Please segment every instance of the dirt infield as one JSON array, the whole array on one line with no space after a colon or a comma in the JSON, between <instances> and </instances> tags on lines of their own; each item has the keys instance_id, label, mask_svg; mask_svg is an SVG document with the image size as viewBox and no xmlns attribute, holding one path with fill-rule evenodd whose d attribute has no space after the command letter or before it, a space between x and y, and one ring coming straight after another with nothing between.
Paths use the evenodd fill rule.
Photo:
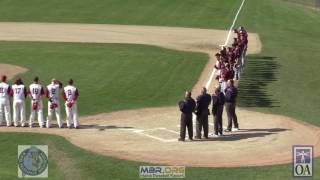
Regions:
<instances>
[{"instance_id":1,"label":"dirt infield","mask_svg":"<svg viewBox=\"0 0 320 180\"><path fill-rule=\"evenodd\" d=\"M177 141L179 126L179 113L175 107L170 108L151 108L137 110L116 112L81 118L81 129L77 130L73 129L61 129L53 128L49 130L37 128L0 128L0 131L8 131L31 132L46 133L60 135L65 137L74 144L91 151L110 156L114 156L120 158L154 163L195 166L222 167L242 166L265 165L285 163L291 161L291 151L292 145L299 144L311 144L315 146L315 150L319 149L319 128L313 127L299 123L287 117L273 115L254 112L238 109L241 128L240 132L228 133L224 137L216 139L211 138L207 141L187 141L184 143ZM212 115L210 118L210 133L212 130ZM315 152L319 156L319 151Z\"/></svg>"},{"instance_id":2,"label":"dirt infield","mask_svg":"<svg viewBox=\"0 0 320 180\"><path fill-rule=\"evenodd\" d=\"M163 108L149 108L109 113L80 118L81 129L75 130L51 128L53 129L27 128L0 128L0 132L33 132L54 134L66 137L72 143L85 149L105 155L114 156L120 158L146 162L193 166L225 167L263 165L286 163L291 161L291 151L292 145L299 144L315 145L315 155L320 155L319 146L320 128L297 121L287 117L248 111L241 109L237 109L241 131L229 133L224 137L216 139L211 138L207 141L188 141L184 143L177 141L179 128L179 112L177 107L165 107ZM41 23L0 23L0 40L17 41L50 41L75 42L122 43L143 44L156 45L162 47L180 50L209 53L210 60L194 88L194 94L198 94L200 87L205 85L212 70L214 60L213 55L219 44L223 44L227 31L202 29L180 28L112 25L55 24ZM249 33L249 53L258 53L262 49L258 34ZM212 116L210 116L210 133L212 130Z\"/></svg>"},{"instance_id":3,"label":"dirt infield","mask_svg":"<svg viewBox=\"0 0 320 180\"><path fill-rule=\"evenodd\" d=\"M8 79L12 79L14 77L19 74L21 74L28 71L29 70L23 67L7 64L0 64L0 75L6 75Z\"/></svg>"}]
</instances>

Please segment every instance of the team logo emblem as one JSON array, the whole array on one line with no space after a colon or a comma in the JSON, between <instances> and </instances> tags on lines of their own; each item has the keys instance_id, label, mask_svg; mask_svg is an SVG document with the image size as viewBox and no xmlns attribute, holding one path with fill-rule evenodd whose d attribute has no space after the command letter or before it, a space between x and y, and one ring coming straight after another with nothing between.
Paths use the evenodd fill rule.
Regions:
<instances>
[{"instance_id":1,"label":"team logo emblem","mask_svg":"<svg viewBox=\"0 0 320 180\"><path fill-rule=\"evenodd\" d=\"M313 175L313 146L293 146L293 176L296 177L312 177Z\"/></svg>"},{"instance_id":2,"label":"team logo emblem","mask_svg":"<svg viewBox=\"0 0 320 180\"><path fill-rule=\"evenodd\" d=\"M22 145L24 146L19 145L18 148L18 177L48 177L48 147L46 146L30 146Z\"/></svg>"}]
</instances>

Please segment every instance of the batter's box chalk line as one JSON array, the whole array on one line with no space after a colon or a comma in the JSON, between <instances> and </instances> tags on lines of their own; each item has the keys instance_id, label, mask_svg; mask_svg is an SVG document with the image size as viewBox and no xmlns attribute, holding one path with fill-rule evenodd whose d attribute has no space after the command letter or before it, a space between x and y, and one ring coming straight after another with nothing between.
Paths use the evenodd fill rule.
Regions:
<instances>
[{"instance_id":1,"label":"batter's box chalk line","mask_svg":"<svg viewBox=\"0 0 320 180\"><path fill-rule=\"evenodd\" d=\"M170 142L175 142L178 140L176 139L167 139L163 138L153 135L147 134L147 132L159 130L161 130L176 134L178 134L180 133L175 131L162 127L158 127L160 128L144 129L146 130L140 129L136 129L131 132L133 132L143 136L157 140L165 143Z\"/></svg>"}]
</instances>

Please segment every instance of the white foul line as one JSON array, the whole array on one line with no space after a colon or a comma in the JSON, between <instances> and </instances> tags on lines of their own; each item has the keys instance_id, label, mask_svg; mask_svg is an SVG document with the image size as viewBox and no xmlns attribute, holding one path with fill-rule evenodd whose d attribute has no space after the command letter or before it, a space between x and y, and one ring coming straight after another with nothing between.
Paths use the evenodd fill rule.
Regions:
<instances>
[{"instance_id":1,"label":"white foul line","mask_svg":"<svg viewBox=\"0 0 320 180\"><path fill-rule=\"evenodd\" d=\"M242 0L242 2L238 10L231 26L229 30L229 32L226 40L224 45L225 47L228 43L230 36L235 24L239 14L246 0Z\"/></svg>"},{"instance_id":2,"label":"white foul line","mask_svg":"<svg viewBox=\"0 0 320 180\"><path fill-rule=\"evenodd\" d=\"M223 46L226 46L228 44L231 33L237 20L239 14L246 0L242 0L242 2L236 14L232 24L229 30L225 43ZM214 70L213 70L207 83L206 84L206 89L210 89L209 88L212 82L214 76L216 72L216 71L215 67Z\"/></svg>"}]
</instances>

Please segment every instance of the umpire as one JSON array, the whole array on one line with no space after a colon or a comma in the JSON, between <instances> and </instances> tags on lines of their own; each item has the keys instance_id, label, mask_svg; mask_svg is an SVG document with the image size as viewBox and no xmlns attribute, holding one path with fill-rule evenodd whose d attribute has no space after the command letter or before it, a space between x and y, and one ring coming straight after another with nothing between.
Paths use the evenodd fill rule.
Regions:
<instances>
[{"instance_id":1,"label":"umpire","mask_svg":"<svg viewBox=\"0 0 320 180\"><path fill-rule=\"evenodd\" d=\"M193 138L193 129L192 114L195 110L195 106L196 106L195 100L191 97L191 93L190 91L186 91L184 100L180 101L178 104L181 112L180 129L180 138L177 140L181 141L185 141L186 127L188 128L188 132L189 138L191 141Z\"/></svg>"},{"instance_id":2,"label":"umpire","mask_svg":"<svg viewBox=\"0 0 320 180\"><path fill-rule=\"evenodd\" d=\"M223 135L222 130L222 117L225 100L225 96L224 95L222 91L221 93L221 89L220 86L216 88L215 92L212 96L212 113L214 117L214 137L222 136Z\"/></svg>"},{"instance_id":3,"label":"umpire","mask_svg":"<svg viewBox=\"0 0 320 180\"><path fill-rule=\"evenodd\" d=\"M207 139L208 139L208 116L210 113L208 108L211 102L211 97L208 93L207 95L207 90L204 86L201 91L201 95L197 97L196 114L197 115L196 122L196 134L195 138L197 139L201 139L201 133L203 127L204 134L204 138Z\"/></svg>"},{"instance_id":4,"label":"umpire","mask_svg":"<svg viewBox=\"0 0 320 180\"><path fill-rule=\"evenodd\" d=\"M238 130L239 128L238 122L237 120L237 116L235 112L236 104L236 99L238 94L238 90L237 89L234 85L234 81L231 79L229 80L228 81L227 87L225 90L225 105L227 113L228 121L228 125L226 130L224 131L226 132L230 132L232 129L232 124L234 124L234 130Z\"/></svg>"}]
</instances>

